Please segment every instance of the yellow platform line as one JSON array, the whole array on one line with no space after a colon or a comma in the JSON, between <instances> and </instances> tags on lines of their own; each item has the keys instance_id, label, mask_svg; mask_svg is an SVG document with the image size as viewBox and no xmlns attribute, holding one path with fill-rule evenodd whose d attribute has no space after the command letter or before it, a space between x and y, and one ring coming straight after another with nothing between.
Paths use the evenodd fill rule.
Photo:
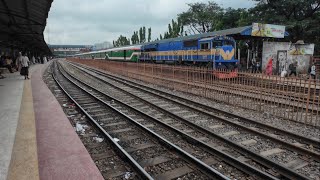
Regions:
<instances>
[{"instance_id":1,"label":"yellow platform line","mask_svg":"<svg viewBox=\"0 0 320 180\"><path fill-rule=\"evenodd\" d=\"M12 152L12 156L8 172L7 180L38 180L39 178L38 160L37 153L36 130L35 121L35 117L33 105L33 99L31 87L31 80L25 80L24 87L22 99L21 106L14 144Z\"/></svg>"}]
</instances>

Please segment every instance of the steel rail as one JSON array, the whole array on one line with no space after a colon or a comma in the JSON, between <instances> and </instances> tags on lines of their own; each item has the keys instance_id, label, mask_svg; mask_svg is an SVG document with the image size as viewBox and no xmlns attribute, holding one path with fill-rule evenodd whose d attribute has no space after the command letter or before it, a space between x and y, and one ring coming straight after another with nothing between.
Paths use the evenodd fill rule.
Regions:
<instances>
[{"instance_id":1,"label":"steel rail","mask_svg":"<svg viewBox=\"0 0 320 180\"><path fill-rule=\"evenodd\" d=\"M230 122L234 124L231 125L239 125L234 123L229 120L219 117L213 114L212 111L223 114L227 115L227 116L232 118L236 118L247 123L251 123L265 129L276 132L276 133L284 136L288 136L296 140L305 142L315 147L319 147L320 149L320 141L318 140L308 138L288 131L274 127L274 126L269 125L247 118L219 109L194 101L178 96L156 89L146 86L142 84L130 81L131 84L128 84L128 80L118 77L113 76L100 71L89 67L85 67L82 65L83 68L89 69L94 72L98 74L106 77L107 76L112 79L115 80L119 80L127 85L131 87L140 89L141 90L158 96L164 98L168 99L168 98L161 95L160 94L163 94L172 98L178 99L179 101L175 101L175 103L178 103L184 106L189 106L189 108L195 108L189 105L192 104L196 107L198 107L206 110L208 111L203 111L203 113L210 113L210 116L213 116L222 120L226 120L227 124L228 123ZM313 154L312 151L310 155L317 156L319 156L319 154ZM156 91L154 92L160 93L156 94L152 92L150 91ZM186 103L180 103L182 102L180 101L185 102ZM247 129L251 131L253 129ZM103 79L99 79L102 80L103 82Z\"/></svg>"},{"instance_id":2,"label":"steel rail","mask_svg":"<svg viewBox=\"0 0 320 180\"><path fill-rule=\"evenodd\" d=\"M74 76L67 72L66 72L68 75L94 90L115 101L140 114L141 114L149 119L153 120L153 121L166 127L184 137L190 141L202 146L205 149L210 153L214 155L217 155L224 160L224 161L248 174L254 173L261 177L261 178L268 179L278 179L262 171L235 158L227 154L220 150L215 149L215 148L210 145L195 138L178 129L159 120L141 111L136 108L129 105L116 98L109 95L88 84L83 82L78 78ZM150 102L148 102L144 100L139 97L135 96L135 98L137 98L142 101L150 105ZM172 115L170 112L170 116Z\"/></svg>"},{"instance_id":3,"label":"steel rail","mask_svg":"<svg viewBox=\"0 0 320 180\"><path fill-rule=\"evenodd\" d=\"M97 128L113 146L121 155L120 157L124 157L124 158L139 174L144 179L148 179L153 180L153 179L132 157L116 142L115 141L108 132L105 131L102 126L100 126L98 122L89 114L85 111L83 107L69 94L60 83L53 73L52 76L55 81L58 85L63 91L75 104L90 120L93 124L93 125L97 127Z\"/></svg>"},{"instance_id":4,"label":"steel rail","mask_svg":"<svg viewBox=\"0 0 320 180\"><path fill-rule=\"evenodd\" d=\"M214 133L207 129L193 123L175 114L153 104L147 101L142 99L142 101L159 109L177 119L186 123L190 126L194 127L199 131L205 134L207 134L222 141L223 141L237 149L243 154L245 154L252 159L257 162L270 168L274 168L275 167L282 175L291 179L308 179L308 178L289 169L268 159L263 157L258 154L251 151L242 146L231 141L230 140L219 135ZM97 78L111 86L131 95L136 96L131 93L123 90L116 86L98 77L95 78ZM108 76L103 73L102 72L103 76ZM128 85L128 86L136 88L136 87ZM155 95L161 97L161 96L154 94ZM123 81L127 81L129 80L125 80ZM127 83L121 82L125 84ZM144 89L138 88L142 90Z\"/></svg>"},{"instance_id":5,"label":"steel rail","mask_svg":"<svg viewBox=\"0 0 320 180\"><path fill-rule=\"evenodd\" d=\"M188 162L191 162L199 167L198 170L203 172L218 179L229 180L229 178L225 176L216 170L201 161L185 151L179 147L173 144L169 141L144 126L140 123L136 121L122 112L113 107L104 101L100 99L94 95L90 92L87 91L78 85L76 84L62 73L62 75L80 89L82 90L93 97L98 101L99 101L110 108L111 109L116 112L123 117L129 120L148 133L159 140L160 143L162 143L171 149L173 149L178 153L184 157ZM78 81L84 84L86 84L80 81Z\"/></svg>"}]
</instances>

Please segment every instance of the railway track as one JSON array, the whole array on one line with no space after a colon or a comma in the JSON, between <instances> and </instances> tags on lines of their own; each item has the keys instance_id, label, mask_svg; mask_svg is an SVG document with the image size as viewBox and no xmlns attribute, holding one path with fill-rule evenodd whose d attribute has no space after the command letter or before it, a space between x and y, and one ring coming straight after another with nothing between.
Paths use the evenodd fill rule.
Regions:
<instances>
[{"instance_id":1,"label":"railway track","mask_svg":"<svg viewBox=\"0 0 320 180\"><path fill-rule=\"evenodd\" d=\"M257 98L262 98L262 101L271 103L274 100L288 101L288 106L291 101L290 105L294 105L293 103L308 103L308 98L304 97L308 95L308 88L304 89L300 87L287 85L287 89L285 85L280 85L276 83L269 82L265 78L261 80L256 82L246 82L244 81L239 83L232 80L231 79L232 85L225 83L217 84L213 87L207 87L213 89L217 88L221 89L231 89L232 93L239 92L237 95L253 98L254 94L256 94ZM319 101L319 90L315 90L311 87L309 95L316 100L313 101L309 99L310 104L318 105ZM276 89L271 92L270 93L270 89ZM253 83L256 86L252 86Z\"/></svg>"},{"instance_id":2,"label":"railway track","mask_svg":"<svg viewBox=\"0 0 320 180\"><path fill-rule=\"evenodd\" d=\"M271 106L272 111L277 111L272 113L281 117L285 117L289 119L298 119L307 109L309 113L315 114L319 116L319 111L318 107L320 102L317 98L311 100L311 96L317 97L317 94L311 93L309 98L306 96L309 94L304 94L300 93L297 95L293 92L285 94L283 91L277 91L273 90L272 92L266 88L271 87L265 83L255 81L255 86L249 85L250 81L245 81L242 83L248 83L245 85L238 84L232 80L226 80L223 82L215 83L214 86L209 85L208 82L196 81L194 79L192 85L196 86L211 92L211 94L203 95L214 99L218 101L226 102L244 107L250 109L254 108L256 110L262 109L264 107L268 108L267 105ZM149 76L144 74L143 76L153 79L157 80L162 81L170 80L164 77L159 77ZM181 84L184 86L188 86L188 83L184 81L175 80L177 84ZM288 111L287 113L288 108L292 109L295 112ZM272 90L277 86L272 84ZM307 104L308 102L308 107L303 104ZM252 106L252 104L256 104L256 106ZM139 76L139 73L134 75ZM246 88L241 87L246 86Z\"/></svg>"},{"instance_id":3,"label":"railway track","mask_svg":"<svg viewBox=\"0 0 320 180\"><path fill-rule=\"evenodd\" d=\"M283 91L290 92L294 92L306 94L310 91L310 94L315 94L319 95L320 88L315 88L312 80L311 82L311 86L313 86L309 91L308 82L308 81L303 80L301 79L300 81L296 80L293 81L289 79L284 80L284 78L281 78L283 83L280 83L276 81L281 79L279 78L273 79L269 78L271 79L264 79L264 86L266 86L266 88L274 88ZM244 74L244 78L246 79L253 78L249 81L245 83L249 84L251 84L260 83L257 81L261 80L261 78ZM245 80L241 81L239 82L245 82ZM305 84L301 82L304 81L305 81ZM305 85L302 86L302 84L303 84ZM297 85L300 84L301 84L301 85Z\"/></svg>"},{"instance_id":4,"label":"railway track","mask_svg":"<svg viewBox=\"0 0 320 180\"><path fill-rule=\"evenodd\" d=\"M320 144L319 137L309 138L287 131L265 124L256 121L251 119L246 118L233 114L229 112L225 111L197 102L178 96L156 89L148 86L115 76L109 75L89 67L81 66L81 67L89 70L98 75L102 77L106 77L113 80L127 85L134 88L138 88L140 90L148 93L152 93L154 95L162 98L166 98L169 101L173 101L176 103L193 108L199 111L209 114L215 118L225 118L226 122L233 124L229 121L234 120L238 124L240 120L246 126L251 127L251 129L257 129L260 131L264 129L268 129L270 131L263 131L264 133L269 134L275 134L272 136L280 135L288 137L278 137L281 139L288 139L292 138L294 141L302 143L307 150L311 146L316 148L315 151L320 151ZM104 79L100 79L102 78L96 77L98 78L106 83L109 83ZM317 158L317 154L314 154Z\"/></svg>"},{"instance_id":5,"label":"railway track","mask_svg":"<svg viewBox=\"0 0 320 180\"><path fill-rule=\"evenodd\" d=\"M125 114L119 108L120 103L115 103L108 97L92 89L79 81L73 80L62 72L59 76L57 72L57 77L59 83L72 98L83 110L95 123L100 128L107 134L109 134L111 140L115 141L114 138L121 141L116 142L117 146L124 151L136 167L146 172L146 176L149 179L174 179L178 178L195 179L230 179L183 150L157 134L149 130L147 125L142 125L139 120L135 120L131 117ZM139 114L131 114L131 116L136 116Z\"/></svg>"},{"instance_id":6,"label":"railway track","mask_svg":"<svg viewBox=\"0 0 320 180\"><path fill-rule=\"evenodd\" d=\"M72 105L74 104L78 107L73 109L68 108L64 109L69 118L78 115L78 120L75 122L71 122L76 130L78 124L85 128L87 133L78 135L84 144L98 168L105 179L121 179L125 178L132 179L152 179L141 167L137 166L137 163L122 149L117 144L111 136L103 130L95 120L89 114L84 111L83 107L78 103L73 98L58 81L56 72L53 74L49 65L49 69L44 78L49 88L55 95L58 101L65 106L68 104ZM53 69L57 67L55 63L52 63ZM100 141L94 139L100 138ZM79 114L79 112L83 112ZM100 142L102 140L104 142Z\"/></svg>"},{"instance_id":7,"label":"railway track","mask_svg":"<svg viewBox=\"0 0 320 180\"><path fill-rule=\"evenodd\" d=\"M108 76L108 80L105 79L106 75L96 71L101 76L98 84L107 83L109 87L108 92L111 87L115 89L113 98L129 97L134 98L149 104L140 108L139 103L133 101L135 108L139 108L152 110L151 112L155 113L159 110L159 114L170 114L170 116L163 118L160 116L156 118L161 120L164 124L172 125L177 129L181 129L194 138L199 139L204 143L209 144L213 147L219 147L221 152L227 151L233 148L237 150L237 154L231 151L228 153L239 159L246 157L243 162L254 163L250 165L261 165L260 170L263 169L274 175L277 174L284 177L293 178L297 175L299 179L307 178L301 170L309 169L309 172L318 167L318 152L314 152L302 147L298 147L303 143L287 143L281 139L300 142L301 138L316 146L318 142L311 139L307 139L281 130L256 123L243 118L239 118L235 121L226 118L222 118L221 115L213 115L218 113L213 113L204 106L197 107L199 104L153 89L148 87L144 87L140 84L138 85L131 82L121 80ZM89 73L87 77L95 75L89 72L81 71L80 73ZM116 91L123 91L123 95L117 95ZM281 136L273 137L280 132ZM311 174L311 178L318 174ZM287 160L287 167L284 166ZM287 158L278 158L282 156ZM131 104L131 100L127 103ZM221 110L218 114L222 114ZM213 141L213 138L218 140Z\"/></svg>"}]
</instances>

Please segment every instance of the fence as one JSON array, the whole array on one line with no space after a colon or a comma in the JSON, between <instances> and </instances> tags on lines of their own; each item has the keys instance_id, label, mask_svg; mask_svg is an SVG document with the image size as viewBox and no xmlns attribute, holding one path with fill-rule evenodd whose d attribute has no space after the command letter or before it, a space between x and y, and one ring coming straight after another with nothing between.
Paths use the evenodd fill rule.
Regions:
<instances>
[{"instance_id":1,"label":"fence","mask_svg":"<svg viewBox=\"0 0 320 180\"><path fill-rule=\"evenodd\" d=\"M296 121L311 125L320 126L319 99L320 84L319 80L296 78L284 78L277 76L269 76L259 73L237 72L220 71L199 67L173 66L174 65L139 63L120 62L96 60L68 59L72 61L77 62L101 69L112 73L155 84L175 90L189 93L205 97L217 101L265 113L269 113L279 117Z\"/></svg>"}]
</instances>

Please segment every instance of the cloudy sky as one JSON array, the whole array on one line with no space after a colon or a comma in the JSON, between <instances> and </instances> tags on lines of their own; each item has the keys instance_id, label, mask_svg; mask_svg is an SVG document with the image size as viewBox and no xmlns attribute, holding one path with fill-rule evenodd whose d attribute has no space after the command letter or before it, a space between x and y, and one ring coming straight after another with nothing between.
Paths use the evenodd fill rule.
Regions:
<instances>
[{"instance_id":1,"label":"cloudy sky","mask_svg":"<svg viewBox=\"0 0 320 180\"><path fill-rule=\"evenodd\" d=\"M141 26L152 27L152 39L156 39L161 34L167 31L167 26L172 18L176 18L178 14L188 9L187 3L204 2L208 2L208 0L54 0L51 7L47 21L47 25L44 34L46 42L50 44L64 44L89 45L106 41L111 42L121 35L129 37L132 35L134 30L138 30ZM223 7L244 8L252 7L255 3L251 0L213 0Z\"/></svg>"}]
</instances>

